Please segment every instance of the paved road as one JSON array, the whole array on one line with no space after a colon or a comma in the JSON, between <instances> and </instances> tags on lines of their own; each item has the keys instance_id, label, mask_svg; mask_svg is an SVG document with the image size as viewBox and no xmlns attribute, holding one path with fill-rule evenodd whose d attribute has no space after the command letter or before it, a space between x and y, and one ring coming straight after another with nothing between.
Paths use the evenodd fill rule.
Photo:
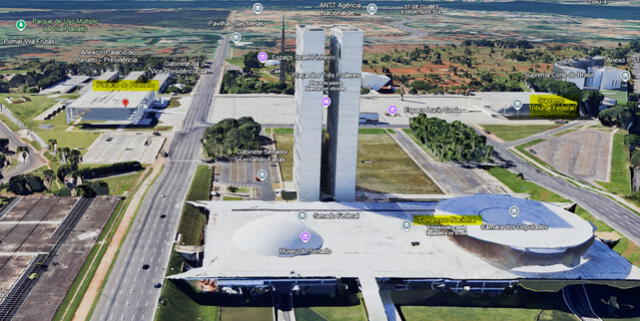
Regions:
<instances>
[{"instance_id":1,"label":"paved road","mask_svg":"<svg viewBox=\"0 0 640 321\"><path fill-rule=\"evenodd\" d=\"M539 170L528 162L513 154L508 148L514 144L521 143L538 138L542 138L553 133L575 126L577 124L572 124L546 132L532 136L524 140L508 143L502 143L489 139L487 142L493 145L500 158L509 165L511 170L517 173L522 173L526 179L553 191L561 195L566 198L574 201L603 221L610 225L638 244L640 244L640 217L607 197L595 192L577 187L559 177L553 177Z\"/></svg>"},{"instance_id":2,"label":"paved road","mask_svg":"<svg viewBox=\"0 0 640 321\"><path fill-rule=\"evenodd\" d=\"M13 176L28 173L44 165L44 161L37 155L37 151L27 144L23 143L18 137L16 133L12 132L6 125L0 122L0 137L9 139L9 150L15 151L17 146L28 146L29 150L29 156L25 162L21 162L16 159L12 159L13 166L7 170L2 172L2 177L0 181L5 182L9 180Z\"/></svg>"},{"instance_id":3,"label":"paved road","mask_svg":"<svg viewBox=\"0 0 640 321\"><path fill-rule=\"evenodd\" d=\"M200 159L200 140L202 136L218 79L222 70L227 43L225 38L218 49L211 69L213 74L204 74L200 79L191 105L183 123L183 129L176 134L169 150L169 156L164 169L145 197L117 259L104 290L99 299L91 320L96 321L116 321L120 320L143 321L153 320L156 307L160 294L160 289L154 288L154 282L162 282L179 221L184 199L196 167ZM141 268L144 264L150 264L148 271ZM163 213L167 218L160 218Z\"/></svg>"}]
</instances>

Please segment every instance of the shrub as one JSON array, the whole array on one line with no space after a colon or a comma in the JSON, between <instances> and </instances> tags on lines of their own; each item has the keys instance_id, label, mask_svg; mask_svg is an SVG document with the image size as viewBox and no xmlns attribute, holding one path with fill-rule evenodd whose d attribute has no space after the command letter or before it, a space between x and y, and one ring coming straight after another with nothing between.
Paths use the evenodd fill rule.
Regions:
<instances>
[{"instance_id":1,"label":"shrub","mask_svg":"<svg viewBox=\"0 0 640 321\"><path fill-rule=\"evenodd\" d=\"M9 182L9 190L14 193L20 195L27 195L35 193L44 192L45 188L41 178L37 176L26 174L28 175L19 175L12 177Z\"/></svg>"},{"instance_id":2,"label":"shrub","mask_svg":"<svg viewBox=\"0 0 640 321\"><path fill-rule=\"evenodd\" d=\"M84 168L79 170L80 175L85 179L90 179L97 178L126 173L134 171L138 171L143 169L142 165L137 161L132 161L128 162L123 162L107 165L96 167Z\"/></svg>"}]
</instances>

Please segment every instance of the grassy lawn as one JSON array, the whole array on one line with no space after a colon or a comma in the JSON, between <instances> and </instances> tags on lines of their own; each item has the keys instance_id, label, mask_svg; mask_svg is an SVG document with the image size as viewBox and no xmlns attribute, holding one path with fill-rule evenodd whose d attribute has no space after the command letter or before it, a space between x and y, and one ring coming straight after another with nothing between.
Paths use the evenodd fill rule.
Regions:
<instances>
[{"instance_id":1,"label":"grassy lawn","mask_svg":"<svg viewBox=\"0 0 640 321\"><path fill-rule=\"evenodd\" d=\"M271 131L274 134L278 135L293 134L294 132L293 128L272 128Z\"/></svg>"},{"instance_id":2,"label":"grassy lawn","mask_svg":"<svg viewBox=\"0 0 640 321\"><path fill-rule=\"evenodd\" d=\"M359 138L359 145L357 171L357 184L359 188L379 192L416 194L421 193L438 194L442 193L435 184L394 141L383 129L362 129ZM276 141L277 149L289 151L284 155L285 161L280 164L284 181L292 180L293 162L293 136L289 134L280 134L276 133Z\"/></svg>"},{"instance_id":3,"label":"grassy lawn","mask_svg":"<svg viewBox=\"0 0 640 321\"><path fill-rule=\"evenodd\" d=\"M218 310L218 306L200 305L195 302L176 285L173 281L165 280L161 291L160 302L156 311L155 321L171 321L194 320L217 320ZM167 275L177 274L182 270L183 260L177 252L172 251L168 268Z\"/></svg>"},{"instance_id":4,"label":"grassy lawn","mask_svg":"<svg viewBox=\"0 0 640 321\"><path fill-rule=\"evenodd\" d=\"M183 210L178 231L182 236L180 244L185 245L200 245L203 236L204 228L207 219L205 214L199 209L189 205L186 205ZM210 200L210 190L213 173L211 167L204 165L199 165L196 170L191 186L187 195L186 200Z\"/></svg>"},{"instance_id":5,"label":"grassy lawn","mask_svg":"<svg viewBox=\"0 0 640 321\"><path fill-rule=\"evenodd\" d=\"M19 127L5 115L4 114L0 114L0 121L2 121L10 130L15 132L16 131L20 130L21 128Z\"/></svg>"},{"instance_id":6,"label":"grassy lawn","mask_svg":"<svg viewBox=\"0 0 640 321\"><path fill-rule=\"evenodd\" d=\"M629 154L627 150L627 146L624 143L624 137L626 133L619 132L614 135L613 142L610 179L610 182L596 182L600 185L613 193L624 195L629 195L631 192L631 174L630 169Z\"/></svg>"},{"instance_id":7,"label":"grassy lawn","mask_svg":"<svg viewBox=\"0 0 640 321\"><path fill-rule=\"evenodd\" d=\"M414 162L396 143L389 135L383 132L383 134L372 134L360 135L359 140L358 162L357 167L357 184L359 188L374 191L388 193L427 194L438 194L442 193L432 180L422 172L422 171Z\"/></svg>"},{"instance_id":8,"label":"grassy lawn","mask_svg":"<svg viewBox=\"0 0 640 321\"><path fill-rule=\"evenodd\" d=\"M122 195L126 192L130 191L133 186L138 178L143 172L142 171L131 174L121 175L117 176L98 179L107 183L109 187L109 191L111 195Z\"/></svg>"},{"instance_id":9,"label":"grassy lawn","mask_svg":"<svg viewBox=\"0 0 640 321\"><path fill-rule=\"evenodd\" d=\"M505 168L499 167L493 167L487 171L516 193L525 193L531 195L531 199L549 202L568 202L568 200L534 183L524 180Z\"/></svg>"},{"instance_id":10,"label":"grassy lawn","mask_svg":"<svg viewBox=\"0 0 640 321\"><path fill-rule=\"evenodd\" d=\"M354 305L352 306L334 306L312 307L301 307L295 309L296 320L301 321L366 321L367 319L363 305Z\"/></svg>"},{"instance_id":11,"label":"grassy lawn","mask_svg":"<svg viewBox=\"0 0 640 321\"><path fill-rule=\"evenodd\" d=\"M269 321L273 320L273 309L270 307L220 307L221 311L220 316L221 314L220 321L245 321L249 320L254 321Z\"/></svg>"},{"instance_id":12,"label":"grassy lawn","mask_svg":"<svg viewBox=\"0 0 640 321\"><path fill-rule=\"evenodd\" d=\"M560 125L552 124L547 125L481 125L484 129L492 133L505 141L512 141L520 139L542 132L558 127Z\"/></svg>"},{"instance_id":13,"label":"grassy lawn","mask_svg":"<svg viewBox=\"0 0 640 321\"><path fill-rule=\"evenodd\" d=\"M280 155L280 157L284 158L284 162L280 162L280 166L282 175L284 181L289 181L293 180L292 171L293 173L293 141L294 139L292 134L280 133L276 130L275 137L277 150L284 150L289 151L285 154Z\"/></svg>"},{"instance_id":14,"label":"grassy lawn","mask_svg":"<svg viewBox=\"0 0 640 321\"><path fill-rule=\"evenodd\" d=\"M359 134L384 134L387 132L386 129L382 128L360 128L359 130Z\"/></svg>"},{"instance_id":15,"label":"grassy lawn","mask_svg":"<svg viewBox=\"0 0 640 321\"><path fill-rule=\"evenodd\" d=\"M225 60L231 64L238 66L242 68L244 67L244 61L243 57L235 57L231 58L228 58Z\"/></svg>"},{"instance_id":16,"label":"grassy lawn","mask_svg":"<svg viewBox=\"0 0 640 321\"><path fill-rule=\"evenodd\" d=\"M19 93L21 94L0 94L0 101L11 110L12 113L25 124L31 121L36 116L57 103L54 99L49 98L43 95L25 94ZM31 101L23 103L9 104L5 99L5 97L28 97Z\"/></svg>"},{"instance_id":17,"label":"grassy lawn","mask_svg":"<svg viewBox=\"0 0 640 321\"><path fill-rule=\"evenodd\" d=\"M615 99L617 100L617 104L626 104L628 101L628 96L626 91L620 90L601 90L600 92L606 97Z\"/></svg>"},{"instance_id":18,"label":"grassy lawn","mask_svg":"<svg viewBox=\"0 0 640 321\"><path fill-rule=\"evenodd\" d=\"M640 266L640 246L639 246L624 236L619 242L615 245L614 250L624 257L636 266Z\"/></svg>"},{"instance_id":19,"label":"grassy lawn","mask_svg":"<svg viewBox=\"0 0 640 321\"><path fill-rule=\"evenodd\" d=\"M242 197L228 196L223 196L222 199L224 201L239 201L244 199Z\"/></svg>"},{"instance_id":20,"label":"grassy lawn","mask_svg":"<svg viewBox=\"0 0 640 321\"><path fill-rule=\"evenodd\" d=\"M176 108L181 106L181 104L179 100L180 99L176 97L172 97L170 100L168 106L167 104L167 108Z\"/></svg>"},{"instance_id":21,"label":"grassy lawn","mask_svg":"<svg viewBox=\"0 0 640 321\"><path fill-rule=\"evenodd\" d=\"M499 308L456 307L428 306L402 306L401 309L407 321L465 321L469 320L480 321L496 321L500 320L517 321L549 320L560 321L580 321L577 317L567 313L559 311L541 311L537 309Z\"/></svg>"},{"instance_id":22,"label":"grassy lawn","mask_svg":"<svg viewBox=\"0 0 640 321\"><path fill-rule=\"evenodd\" d=\"M58 143L58 147L64 147L75 148L85 150L100 136L100 132L84 131L75 128L71 131L66 131L69 126L66 123L65 113L60 113L50 120L46 121L33 121L32 130L38 134L46 143L50 139L56 139ZM40 125L47 125L54 126L51 128L41 128Z\"/></svg>"}]
</instances>

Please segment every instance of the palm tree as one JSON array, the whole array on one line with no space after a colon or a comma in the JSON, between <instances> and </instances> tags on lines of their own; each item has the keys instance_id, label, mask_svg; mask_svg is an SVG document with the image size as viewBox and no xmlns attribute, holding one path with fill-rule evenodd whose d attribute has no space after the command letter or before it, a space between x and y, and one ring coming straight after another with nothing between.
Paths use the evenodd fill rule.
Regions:
<instances>
[{"instance_id":1,"label":"palm tree","mask_svg":"<svg viewBox=\"0 0 640 321\"><path fill-rule=\"evenodd\" d=\"M29 148L26 146L18 146L16 150L17 154L21 157L22 157L22 161L26 161L27 158L29 154Z\"/></svg>"},{"instance_id":2,"label":"palm tree","mask_svg":"<svg viewBox=\"0 0 640 321\"><path fill-rule=\"evenodd\" d=\"M4 151L2 152L8 151L9 145L9 139L7 138L0 138L0 151Z\"/></svg>"},{"instance_id":3,"label":"palm tree","mask_svg":"<svg viewBox=\"0 0 640 321\"><path fill-rule=\"evenodd\" d=\"M79 171L77 170L73 170L70 174L72 178L72 184L74 187L82 184L82 176L81 176Z\"/></svg>"},{"instance_id":4,"label":"palm tree","mask_svg":"<svg viewBox=\"0 0 640 321\"><path fill-rule=\"evenodd\" d=\"M55 155L57 154L57 140L55 139L49 139L48 142L49 149L52 154Z\"/></svg>"},{"instance_id":5,"label":"palm tree","mask_svg":"<svg viewBox=\"0 0 640 321\"><path fill-rule=\"evenodd\" d=\"M63 148L58 149L59 158L63 164L66 164L71 152L70 148L66 147L61 147Z\"/></svg>"},{"instance_id":6,"label":"palm tree","mask_svg":"<svg viewBox=\"0 0 640 321\"><path fill-rule=\"evenodd\" d=\"M0 153L0 173L5 166L9 164L8 160L5 154Z\"/></svg>"},{"instance_id":7,"label":"palm tree","mask_svg":"<svg viewBox=\"0 0 640 321\"><path fill-rule=\"evenodd\" d=\"M53 170L49 169L48 169L43 172L44 183L48 190L49 189L50 191L51 185L51 184L56 176L55 172Z\"/></svg>"},{"instance_id":8,"label":"palm tree","mask_svg":"<svg viewBox=\"0 0 640 321\"><path fill-rule=\"evenodd\" d=\"M81 161L82 163L82 155L80 151L76 149L73 149L70 153L69 158L69 162L74 165L78 165Z\"/></svg>"}]
</instances>

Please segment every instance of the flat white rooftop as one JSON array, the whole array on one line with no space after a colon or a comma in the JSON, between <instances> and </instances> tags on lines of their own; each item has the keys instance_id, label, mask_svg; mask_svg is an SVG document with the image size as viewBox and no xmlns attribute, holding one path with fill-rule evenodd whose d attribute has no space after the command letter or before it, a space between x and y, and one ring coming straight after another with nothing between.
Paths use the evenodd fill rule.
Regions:
<instances>
[{"instance_id":1,"label":"flat white rooftop","mask_svg":"<svg viewBox=\"0 0 640 321\"><path fill-rule=\"evenodd\" d=\"M134 109L149 97L154 92L140 91L89 91L81 96L68 106L70 108L89 108L94 109L101 108L127 108ZM123 103L124 98L128 100L127 106L125 107Z\"/></svg>"},{"instance_id":2,"label":"flat white rooftop","mask_svg":"<svg viewBox=\"0 0 640 321\"><path fill-rule=\"evenodd\" d=\"M96 80L111 80L118 76L119 73L115 71L108 71L101 74L101 75L96 78Z\"/></svg>"},{"instance_id":3,"label":"flat white rooftop","mask_svg":"<svg viewBox=\"0 0 640 321\"><path fill-rule=\"evenodd\" d=\"M144 71L133 71L129 73L124 79L125 80L135 81L139 79L144 73Z\"/></svg>"},{"instance_id":4,"label":"flat white rooftop","mask_svg":"<svg viewBox=\"0 0 640 321\"><path fill-rule=\"evenodd\" d=\"M424 112L430 117L436 117L451 121L457 120L470 124L511 124L515 122L504 118L495 111L484 107L485 101L479 97L468 96L440 95L406 96L402 100L399 95L380 95L362 95L360 113L378 113L380 122L385 123L408 126L410 118ZM254 94L230 95L218 95L213 103L214 113L209 113L209 121L214 123L226 118L237 118L245 116L251 116L258 122L264 124L274 124L293 125L295 121L295 101L294 96ZM517 124L552 124L551 120L533 119L531 120L518 120ZM395 104L399 114L393 117L386 115L388 107ZM325 122L328 117L324 116Z\"/></svg>"},{"instance_id":5,"label":"flat white rooftop","mask_svg":"<svg viewBox=\"0 0 640 321\"><path fill-rule=\"evenodd\" d=\"M402 224L416 214L429 215L434 213L437 202L361 203L307 202L221 201L198 203L210 210L209 224L206 231L203 267L190 270L171 278L310 277L356 277L360 278L385 277L410 278L495 279L537 278L550 279L640 279L640 271L626 260L597 239L583 256L579 266L571 268L561 264L546 266L530 266L507 270L492 265L482 258L458 246L446 236L426 236L426 226L413 225L406 231ZM302 248L306 246L319 249L327 254L312 254L292 256L272 255L280 248ZM357 218L345 216L330 218L318 216L335 215L343 213L358 214ZM300 231L307 232L311 239L305 243L300 236ZM306 219L299 220L300 211L306 213ZM527 232L520 234L525 238Z\"/></svg>"},{"instance_id":6,"label":"flat white rooftop","mask_svg":"<svg viewBox=\"0 0 640 321\"><path fill-rule=\"evenodd\" d=\"M505 105L511 106L515 100L519 100L524 103L528 104L532 95L553 95L549 93L537 92L472 92L473 97L481 98L493 105Z\"/></svg>"}]
</instances>

